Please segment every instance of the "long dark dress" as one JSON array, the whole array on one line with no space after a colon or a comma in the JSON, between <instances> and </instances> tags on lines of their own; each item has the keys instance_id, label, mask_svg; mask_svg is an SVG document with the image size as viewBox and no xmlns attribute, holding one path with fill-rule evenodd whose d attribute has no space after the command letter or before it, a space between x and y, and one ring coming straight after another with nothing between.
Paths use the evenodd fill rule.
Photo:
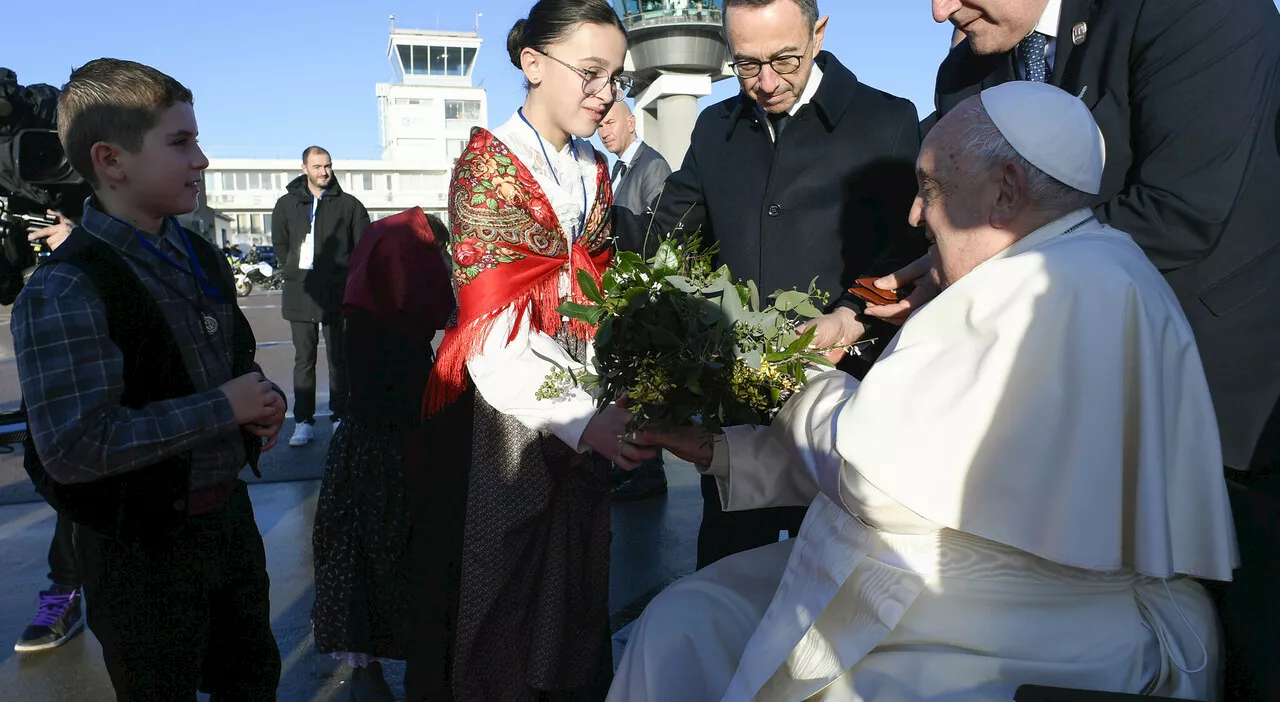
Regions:
<instances>
[{"instance_id":1,"label":"long dark dress","mask_svg":"<svg viewBox=\"0 0 1280 702\"><path fill-rule=\"evenodd\" d=\"M407 465L421 461L421 397L432 358L431 347L396 334L394 328L363 312L348 318L347 344L352 392L348 415L332 436L318 503L313 534L316 592L312 616L316 648L323 653L360 653L383 658L404 659L407 654L409 600L412 593L409 569L411 529L407 491Z\"/></svg>"},{"instance_id":2,"label":"long dark dress","mask_svg":"<svg viewBox=\"0 0 1280 702\"><path fill-rule=\"evenodd\" d=\"M432 340L435 330L444 326L454 305L448 272L425 214L418 207L375 223L365 231L353 255L343 312L351 391L348 412L331 441L319 497L313 535L316 593L312 615L315 643L320 652L348 654L347 661L360 666L372 658L406 658L408 646L409 603L416 591L411 580L411 524L408 483L410 473L422 470L422 394L433 363ZM435 223L440 238L446 235L442 223Z\"/></svg>"}]
</instances>

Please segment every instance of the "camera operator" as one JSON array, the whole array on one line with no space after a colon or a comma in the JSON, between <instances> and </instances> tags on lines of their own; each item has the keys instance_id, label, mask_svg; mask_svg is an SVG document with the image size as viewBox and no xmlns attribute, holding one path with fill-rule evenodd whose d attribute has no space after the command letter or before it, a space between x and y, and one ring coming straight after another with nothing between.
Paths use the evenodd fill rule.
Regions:
<instances>
[{"instance_id":1,"label":"camera operator","mask_svg":"<svg viewBox=\"0 0 1280 702\"><path fill-rule=\"evenodd\" d=\"M72 231L89 188L67 165L55 132L57 89L47 85L19 86L15 73L0 67L0 249L0 305L12 305L23 286L25 273L37 264L36 247L49 251L60 245ZM73 522L59 514L48 555L50 587L38 595L38 612L14 646L16 652L37 652L62 646L84 628L81 594L81 579L73 544Z\"/></svg>"}]
</instances>

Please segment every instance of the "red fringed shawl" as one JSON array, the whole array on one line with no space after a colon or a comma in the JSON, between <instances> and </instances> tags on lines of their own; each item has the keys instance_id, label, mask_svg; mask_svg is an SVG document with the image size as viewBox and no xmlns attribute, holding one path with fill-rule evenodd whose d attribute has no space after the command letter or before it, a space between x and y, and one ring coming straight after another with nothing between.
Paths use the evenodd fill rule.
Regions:
<instances>
[{"instance_id":1,"label":"red fringed shawl","mask_svg":"<svg viewBox=\"0 0 1280 702\"><path fill-rule=\"evenodd\" d=\"M458 302L457 324L445 332L427 388L424 411L428 417L459 397L467 386L466 363L480 352L499 312L514 304L518 312L510 343L528 311L533 330L552 336L561 331L562 317L556 310L561 302L559 280L566 266L571 270L572 301L586 302L577 280L577 269L587 270L598 284L614 253L609 240L612 194L606 160L597 153L596 196L581 236L571 247L547 196L526 166L487 129L474 128L467 148L457 162L450 190L450 218L454 285ZM595 330L578 320L570 320L569 332L588 341Z\"/></svg>"}]
</instances>

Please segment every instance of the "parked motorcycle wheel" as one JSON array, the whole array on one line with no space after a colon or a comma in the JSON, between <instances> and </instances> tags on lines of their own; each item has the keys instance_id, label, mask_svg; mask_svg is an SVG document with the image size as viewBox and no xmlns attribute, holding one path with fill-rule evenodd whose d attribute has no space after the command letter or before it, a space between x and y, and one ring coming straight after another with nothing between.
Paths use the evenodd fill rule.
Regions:
<instances>
[{"instance_id":1,"label":"parked motorcycle wheel","mask_svg":"<svg viewBox=\"0 0 1280 702\"><path fill-rule=\"evenodd\" d=\"M253 286L252 282L245 280L240 280L236 282L236 293L238 297L247 297L252 292Z\"/></svg>"}]
</instances>

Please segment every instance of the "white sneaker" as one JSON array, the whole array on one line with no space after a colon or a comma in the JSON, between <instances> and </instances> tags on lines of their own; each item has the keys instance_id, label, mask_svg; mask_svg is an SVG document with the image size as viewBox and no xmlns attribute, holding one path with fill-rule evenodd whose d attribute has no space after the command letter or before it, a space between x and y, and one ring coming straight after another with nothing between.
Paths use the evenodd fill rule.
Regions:
<instances>
[{"instance_id":1,"label":"white sneaker","mask_svg":"<svg viewBox=\"0 0 1280 702\"><path fill-rule=\"evenodd\" d=\"M289 441L289 446L298 447L308 444L312 439L314 434L314 428L312 424L299 421L296 425L294 433Z\"/></svg>"}]
</instances>

